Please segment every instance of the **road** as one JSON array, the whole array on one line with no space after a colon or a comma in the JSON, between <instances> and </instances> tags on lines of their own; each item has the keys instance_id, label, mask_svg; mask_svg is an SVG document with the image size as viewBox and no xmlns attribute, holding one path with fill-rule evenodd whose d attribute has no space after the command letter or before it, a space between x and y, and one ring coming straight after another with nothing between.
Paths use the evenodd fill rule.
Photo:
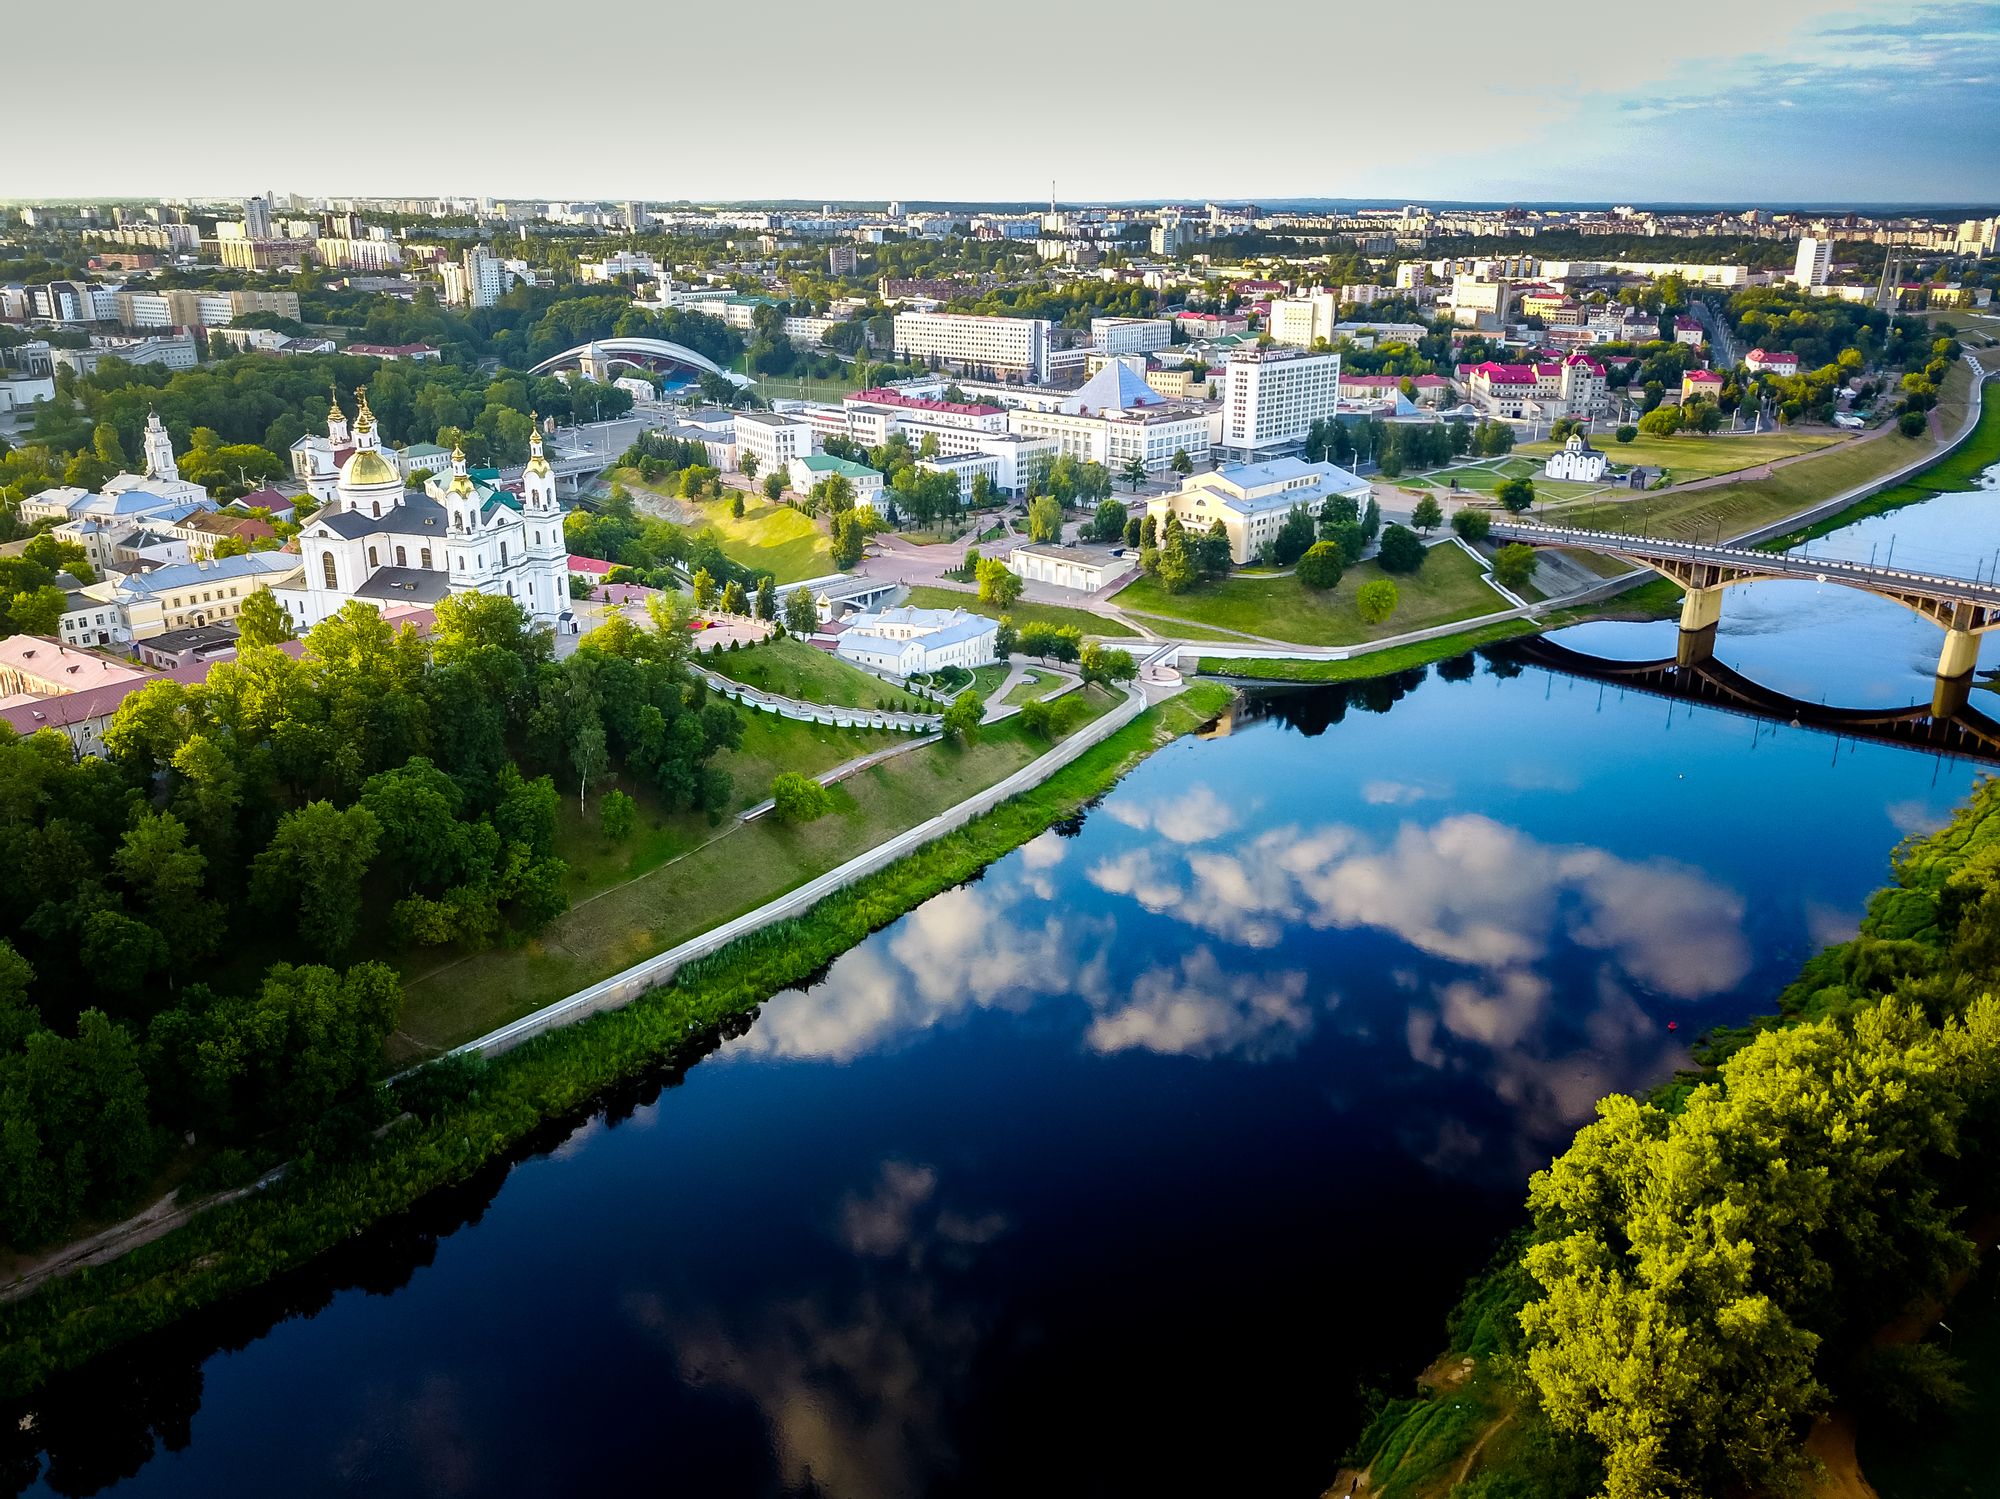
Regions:
<instances>
[{"instance_id":1,"label":"road","mask_svg":"<svg viewBox=\"0 0 2000 1499\"><path fill-rule=\"evenodd\" d=\"M1649 538L1622 533L1497 521L1491 525L1491 539L1541 546L1575 547L1645 561L1662 560L1712 564L1726 571L1776 577L1791 576L1844 583L1900 598L1918 597L1942 602L2000 606L2000 580L1968 579L1797 553L1766 552L1751 547Z\"/></svg>"}]
</instances>

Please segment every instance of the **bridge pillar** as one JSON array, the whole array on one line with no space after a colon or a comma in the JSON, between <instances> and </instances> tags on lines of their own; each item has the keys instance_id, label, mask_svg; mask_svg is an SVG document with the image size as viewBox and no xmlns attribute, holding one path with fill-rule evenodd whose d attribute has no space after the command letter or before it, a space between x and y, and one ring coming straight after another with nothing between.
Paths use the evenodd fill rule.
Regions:
<instances>
[{"instance_id":1,"label":"bridge pillar","mask_svg":"<svg viewBox=\"0 0 2000 1499\"><path fill-rule=\"evenodd\" d=\"M1970 677L1977 664L1979 645L1979 637L1968 629L1947 628L1936 675L1944 681Z\"/></svg>"},{"instance_id":2,"label":"bridge pillar","mask_svg":"<svg viewBox=\"0 0 2000 1499\"><path fill-rule=\"evenodd\" d=\"M1718 623L1721 615L1723 588L1716 586L1709 587L1691 586L1685 590L1679 626L1684 633L1712 630Z\"/></svg>"},{"instance_id":3,"label":"bridge pillar","mask_svg":"<svg viewBox=\"0 0 2000 1499\"><path fill-rule=\"evenodd\" d=\"M1717 587L1688 587L1683 601L1676 655L1677 663L1683 667L1711 659L1721 611L1723 588Z\"/></svg>"},{"instance_id":4,"label":"bridge pillar","mask_svg":"<svg viewBox=\"0 0 2000 1499\"><path fill-rule=\"evenodd\" d=\"M1941 674L1934 679L1931 713L1933 719L1949 719L1967 706L1973 679L1969 674L1948 678Z\"/></svg>"}]
</instances>

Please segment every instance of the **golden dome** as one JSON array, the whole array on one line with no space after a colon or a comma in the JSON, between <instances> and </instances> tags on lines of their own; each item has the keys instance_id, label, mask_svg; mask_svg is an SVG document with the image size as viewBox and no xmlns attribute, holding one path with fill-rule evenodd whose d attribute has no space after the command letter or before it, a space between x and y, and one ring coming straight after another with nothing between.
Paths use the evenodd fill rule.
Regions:
<instances>
[{"instance_id":1,"label":"golden dome","mask_svg":"<svg viewBox=\"0 0 2000 1499\"><path fill-rule=\"evenodd\" d=\"M356 449L342 468L339 483L341 487L371 487L381 485L394 485L400 488L403 481L395 468L373 446Z\"/></svg>"}]
</instances>

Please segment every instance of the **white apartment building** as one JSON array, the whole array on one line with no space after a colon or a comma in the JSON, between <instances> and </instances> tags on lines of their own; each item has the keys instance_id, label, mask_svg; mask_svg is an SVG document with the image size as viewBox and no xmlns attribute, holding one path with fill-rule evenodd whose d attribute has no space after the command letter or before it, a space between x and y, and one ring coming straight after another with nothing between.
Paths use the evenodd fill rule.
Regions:
<instances>
[{"instance_id":1,"label":"white apartment building","mask_svg":"<svg viewBox=\"0 0 2000 1499\"><path fill-rule=\"evenodd\" d=\"M79 375L92 374L104 358L116 358L133 365L160 365L173 370L193 370L199 363L201 350L192 335L181 334L129 339L93 337L89 347L82 349L53 349L50 355L52 366L57 369L67 368Z\"/></svg>"},{"instance_id":2,"label":"white apartment building","mask_svg":"<svg viewBox=\"0 0 2000 1499\"><path fill-rule=\"evenodd\" d=\"M1513 311L1513 283L1505 280L1489 280L1466 275L1454 276L1451 295L1454 321L1461 326L1493 327L1505 322Z\"/></svg>"},{"instance_id":3,"label":"white apartment building","mask_svg":"<svg viewBox=\"0 0 2000 1499\"><path fill-rule=\"evenodd\" d=\"M1275 343L1294 348L1310 348L1316 340L1333 341L1339 312L1338 297L1330 290L1321 289L1304 297L1271 299L1267 331Z\"/></svg>"},{"instance_id":4,"label":"white apartment building","mask_svg":"<svg viewBox=\"0 0 2000 1499\"><path fill-rule=\"evenodd\" d=\"M475 308L492 305L506 292L508 277L503 263L485 247L475 245L465 251L462 258L465 271L469 304Z\"/></svg>"},{"instance_id":5,"label":"white apartment building","mask_svg":"<svg viewBox=\"0 0 2000 1499\"><path fill-rule=\"evenodd\" d=\"M400 267L402 263L401 247L394 241L362 238L321 237L315 241L314 251L324 265L363 270L382 270Z\"/></svg>"},{"instance_id":6,"label":"white apartment building","mask_svg":"<svg viewBox=\"0 0 2000 1499\"><path fill-rule=\"evenodd\" d=\"M658 279L659 266L650 254L642 251L619 250L596 261L578 261L578 274L581 281L592 283L610 282L628 276L637 276L643 279Z\"/></svg>"},{"instance_id":7,"label":"white apartment building","mask_svg":"<svg viewBox=\"0 0 2000 1499\"><path fill-rule=\"evenodd\" d=\"M894 351L899 357L926 360L935 359L956 369L1020 378L1031 383L1042 383L1048 378L1051 331L1050 320L919 312L896 314L894 321Z\"/></svg>"},{"instance_id":8,"label":"white apartment building","mask_svg":"<svg viewBox=\"0 0 2000 1499\"><path fill-rule=\"evenodd\" d=\"M846 431L869 448L883 444L893 432L903 432L914 447L920 447L925 437L936 436L938 451L945 455L977 451L979 436L1009 431L1008 411L999 405L947 401L885 388L874 388L846 396L841 411Z\"/></svg>"},{"instance_id":9,"label":"white apartment building","mask_svg":"<svg viewBox=\"0 0 2000 1499\"><path fill-rule=\"evenodd\" d=\"M1810 288L1825 285L1830 270L1833 241L1829 238L1805 236L1799 240L1794 270L1790 279L1800 288Z\"/></svg>"},{"instance_id":10,"label":"white apartment building","mask_svg":"<svg viewBox=\"0 0 2000 1499\"><path fill-rule=\"evenodd\" d=\"M1111 317L1091 319L1092 343L1099 352L1113 355L1140 354L1167 349L1172 343L1172 323L1169 319Z\"/></svg>"},{"instance_id":11,"label":"white apartment building","mask_svg":"<svg viewBox=\"0 0 2000 1499\"><path fill-rule=\"evenodd\" d=\"M735 414L734 431L739 465L743 455L753 455L757 461L759 474L787 471L793 460L810 456L817 450L816 435L812 426L790 414L742 411Z\"/></svg>"},{"instance_id":12,"label":"white apartment building","mask_svg":"<svg viewBox=\"0 0 2000 1499\"><path fill-rule=\"evenodd\" d=\"M1337 409L1341 357L1335 353L1314 354L1283 347L1248 346L1232 351L1226 363L1218 456L1248 461L1290 453L1302 445L1313 421L1333 417Z\"/></svg>"}]
</instances>

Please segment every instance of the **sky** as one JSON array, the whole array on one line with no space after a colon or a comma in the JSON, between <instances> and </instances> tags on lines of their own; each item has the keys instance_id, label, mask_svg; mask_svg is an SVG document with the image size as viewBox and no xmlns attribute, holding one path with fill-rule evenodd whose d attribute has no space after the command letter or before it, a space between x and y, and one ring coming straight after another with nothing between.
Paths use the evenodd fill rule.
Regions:
<instances>
[{"instance_id":1,"label":"sky","mask_svg":"<svg viewBox=\"0 0 2000 1499\"><path fill-rule=\"evenodd\" d=\"M1241 14L1186 0L1011 0L1002 6L884 0L764 0L753 7L700 3L568 11L522 0L445 7L432 0L347 0L333 8L187 0L165 12L144 0L102 0L90 10L88 60L52 69L17 105L49 113L0 156L0 199L280 193L717 201L756 199L1042 200L1081 202L1352 197L1415 201L2000 204L2000 0L1676 0L1668 7L1567 1L1499 7L1486 0L1268 0ZM9 48L19 59L76 57L74 18L46 4L8 21Z\"/></svg>"}]
</instances>

